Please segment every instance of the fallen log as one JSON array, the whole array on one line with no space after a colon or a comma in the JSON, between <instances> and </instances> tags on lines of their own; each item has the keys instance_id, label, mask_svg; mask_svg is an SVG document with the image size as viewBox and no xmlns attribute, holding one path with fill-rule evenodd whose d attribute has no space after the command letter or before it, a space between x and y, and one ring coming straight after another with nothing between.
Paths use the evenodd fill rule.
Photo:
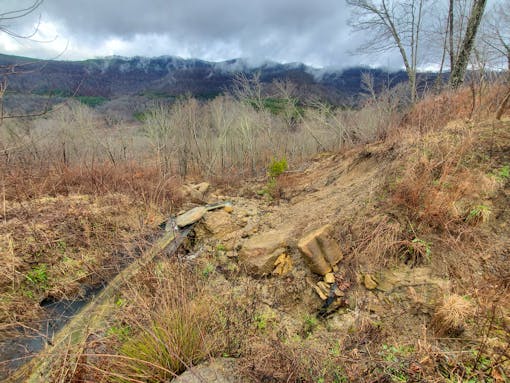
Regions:
<instances>
[{"instance_id":1,"label":"fallen log","mask_svg":"<svg viewBox=\"0 0 510 383\"><path fill-rule=\"evenodd\" d=\"M66 356L66 365L75 368L80 354L91 332L106 328L109 316L115 307L115 300L122 287L131 280L139 271L143 269L158 255L167 250L174 253L191 230L196 222L200 220L207 211L230 206L232 205L228 202L201 207L200 214L193 214L193 218L189 219L189 211L176 218L183 222L187 225L176 225L173 219L169 220L164 234L147 252L123 270L90 302L57 333L53 341L49 344L27 364L19 369L7 382L17 382L24 381L28 383L39 383L51 381L51 373L63 368L62 363L63 356Z\"/></svg>"}]
</instances>

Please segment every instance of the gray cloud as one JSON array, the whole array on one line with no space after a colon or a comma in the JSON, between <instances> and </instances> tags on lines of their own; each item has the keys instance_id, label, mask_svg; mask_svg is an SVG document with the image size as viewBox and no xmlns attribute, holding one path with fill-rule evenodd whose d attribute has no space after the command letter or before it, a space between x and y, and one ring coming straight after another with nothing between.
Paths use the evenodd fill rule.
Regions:
<instances>
[{"instance_id":1,"label":"gray cloud","mask_svg":"<svg viewBox=\"0 0 510 383\"><path fill-rule=\"evenodd\" d=\"M19 43L25 46L16 50L28 55L32 52L37 55L53 54L67 44L63 58L81 58L114 54L129 56L138 55L150 56L171 55L200 58L214 61L237 57L243 57L257 61L271 60L283 62L302 62L316 66L346 67L362 63L369 64L400 65L397 55L391 54L382 55L377 61L349 54L357 47L359 39L353 35L347 23L349 11L343 0L263 0L253 1L231 0L102 0L75 1L71 0L45 0L38 11L42 21L41 30L49 40L52 32L58 35L58 42L39 44ZM23 30L29 30L33 26L36 15L18 22ZM31 3L31 0L3 0L13 7Z\"/></svg>"}]
</instances>

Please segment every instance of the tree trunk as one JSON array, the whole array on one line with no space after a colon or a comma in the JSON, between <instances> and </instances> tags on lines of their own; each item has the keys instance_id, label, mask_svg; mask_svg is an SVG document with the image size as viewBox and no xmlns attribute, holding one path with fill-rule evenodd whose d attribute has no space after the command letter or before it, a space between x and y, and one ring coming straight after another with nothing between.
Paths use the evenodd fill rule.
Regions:
<instances>
[{"instance_id":1,"label":"tree trunk","mask_svg":"<svg viewBox=\"0 0 510 383\"><path fill-rule=\"evenodd\" d=\"M500 104L496 113L496 118L497 120L501 120L503 114L507 106L510 99L510 89L509 89L506 95Z\"/></svg>"},{"instance_id":2,"label":"tree trunk","mask_svg":"<svg viewBox=\"0 0 510 383\"><path fill-rule=\"evenodd\" d=\"M411 102L414 104L416 100L417 95L416 82L416 72L414 71L410 72L412 73L408 73L409 79L409 86L411 94Z\"/></svg>"},{"instance_id":3,"label":"tree trunk","mask_svg":"<svg viewBox=\"0 0 510 383\"><path fill-rule=\"evenodd\" d=\"M448 26L447 30L449 42L450 67L450 71L452 71L455 65L455 60L454 43L453 39L454 17L454 0L450 0L449 2L448 19Z\"/></svg>"},{"instance_id":4,"label":"tree trunk","mask_svg":"<svg viewBox=\"0 0 510 383\"><path fill-rule=\"evenodd\" d=\"M450 86L453 88L457 88L463 83L469 59L480 23L481 22L487 0L474 0L472 7L471 14L469 18L465 36L464 36L458 56L455 61L450 77Z\"/></svg>"}]
</instances>

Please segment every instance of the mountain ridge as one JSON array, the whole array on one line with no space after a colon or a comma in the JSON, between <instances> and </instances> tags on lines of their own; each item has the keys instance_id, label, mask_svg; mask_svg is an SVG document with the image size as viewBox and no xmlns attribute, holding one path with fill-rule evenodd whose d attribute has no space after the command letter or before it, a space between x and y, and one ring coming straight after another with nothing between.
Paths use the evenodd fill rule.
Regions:
<instances>
[{"instance_id":1,"label":"mountain ridge","mask_svg":"<svg viewBox=\"0 0 510 383\"><path fill-rule=\"evenodd\" d=\"M370 73L374 78L376 88L381 88L391 76L393 84L406 81L407 77L404 71L391 72L376 68L358 67L342 69L324 68L316 68L300 63L280 63L269 61L256 65L245 59L234 59L217 62L213 62L197 59L185 59L173 56L145 57L141 56L129 57L114 56L76 61L31 59L26 57L0 55L0 67L7 68L14 66L22 69L13 76L9 76L9 91L21 93L44 94L56 93L65 95L94 96L113 98L124 95L134 95L155 94L166 97L174 97L184 94L189 94L201 98L209 98L219 94L231 87L234 76L240 73L251 76L259 72L261 84L268 85L277 80L289 80L297 85L298 97L316 97L337 105L350 104L362 92L361 79L362 73Z\"/></svg>"}]
</instances>

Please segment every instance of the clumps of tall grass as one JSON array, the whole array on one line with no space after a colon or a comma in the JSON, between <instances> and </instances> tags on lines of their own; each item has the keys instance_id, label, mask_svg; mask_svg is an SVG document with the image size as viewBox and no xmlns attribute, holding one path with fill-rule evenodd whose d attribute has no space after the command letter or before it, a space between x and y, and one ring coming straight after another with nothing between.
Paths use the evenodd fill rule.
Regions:
<instances>
[{"instance_id":1,"label":"clumps of tall grass","mask_svg":"<svg viewBox=\"0 0 510 383\"><path fill-rule=\"evenodd\" d=\"M81 360L78 373L82 375L97 374L100 378L123 382L143 381L152 382L168 381L190 367L213 357L238 355L249 340L251 324L254 316L252 303L246 300L256 298L245 295L235 296L230 290L219 288L210 288L200 276L200 271L193 266L167 260L153 264L133 283L127 287L117 301L119 308L115 314L110 328L105 330L99 342L101 350L109 350L105 353L91 353Z\"/></svg>"},{"instance_id":2,"label":"clumps of tall grass","mask_svg":"<svg viewBox=\"0 0 510 383\"><path fill-rule=\"evenodd\" d=\"M169 380L213 353L218 342L214 320L215 316L214 307L201 299L202 288L196 283L192 274L177 265L159 263L150 271L145 273L144 279L129 288L121 299L124 306L116 328L128 328L129 336L121 337L116 352L117 357L112 356L113 361L109 370L122 377L121 381L131 381L135 379L152 382ZM112 335L118 335L118 331Z\"/></svg>"}]
</instances>

